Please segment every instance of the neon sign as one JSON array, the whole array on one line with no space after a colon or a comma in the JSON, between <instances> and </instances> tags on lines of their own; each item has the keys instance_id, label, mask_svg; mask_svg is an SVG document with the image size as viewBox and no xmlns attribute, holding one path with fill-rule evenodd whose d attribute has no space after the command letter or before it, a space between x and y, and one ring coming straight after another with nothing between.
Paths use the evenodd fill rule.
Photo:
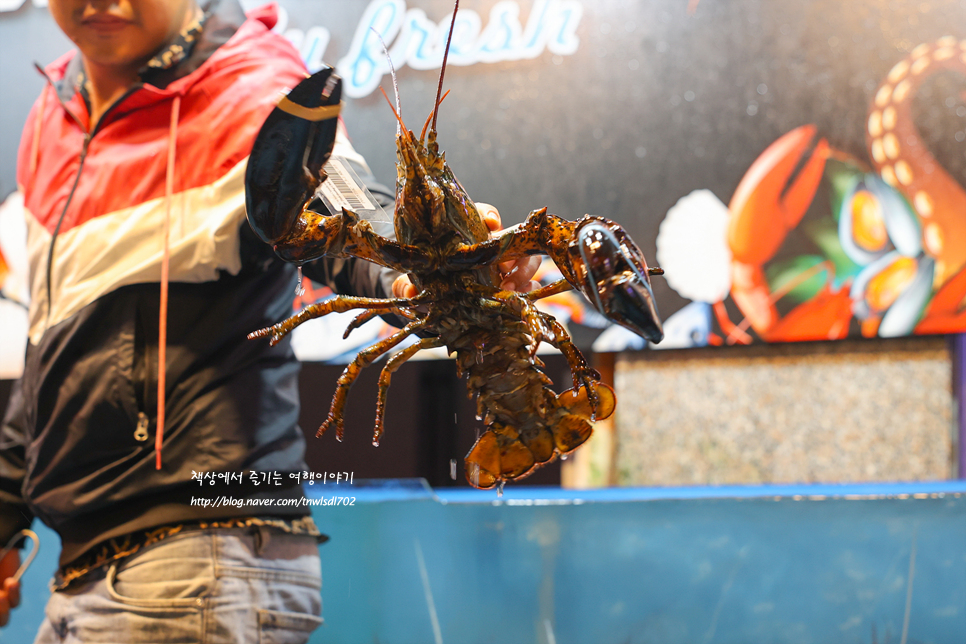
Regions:
<instances>
[{"instance_id":1,"label":"neon sign","mask_svg":"<svg viewBox=\"0 0 966 644\"><path fill-rule=\"evenodd\" d=\"M576 53L580 41L575 32L584 11L579 0L535 0L525 24L521 22L519 2L502 0L492 7L485 28L479 13L462 8L457 15L448 64L465 66L481 63L531 59L547 51L561 56ZM336 66L344 81L343 89L347 96L357 98L366 96L376 89L390 69L380 39L388 44L391 62L397 70L407 65L420 71L440 67L452 13L437 22L431 20L421 8L407 8L405 0L371 0L355 30L348 53L339 60ZM304 32L297 29L286 30L284 34L298 49L310 72L320 68L331 34L325 27L315 26Z\"/></svg>"}]
</instances>

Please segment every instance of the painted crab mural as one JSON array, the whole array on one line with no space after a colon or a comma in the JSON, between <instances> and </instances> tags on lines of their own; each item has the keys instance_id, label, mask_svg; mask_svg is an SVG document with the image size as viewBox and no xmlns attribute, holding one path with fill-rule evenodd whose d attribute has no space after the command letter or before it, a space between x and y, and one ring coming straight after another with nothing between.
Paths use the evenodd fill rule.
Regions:
<instances>
[{"instance_id":1,"label":"painted crab mural","mask_svg":"<svg viewBox=\"0 0 966 644\"><path fill-rule=\"evenodd\" d=\"M933 74L951 72L966 76L966 41L948 37L919 46L893 67L874 94L866 125L867 160L834 149L813 124L797 127L771 144L748 169L726 207L708 190L693 191L670 209L659 230L657 259L666 270L670 287L693 302L666 320L668 345L747 344L756 338L769 342L840 339L856 332L865 337L893 337L916 334L961 332L966 324L966 191L940 164L925 145L912 115L912 100L921 84ZM791 234L808 241L815 252L789 255L784 244ZM813 202L821 189L828 190L828 212L815 216ZM712 317L717 321L721 334L712 331ZM731 318L736 310L741 316L737 323Z\"/></svg>"}]
</instances>

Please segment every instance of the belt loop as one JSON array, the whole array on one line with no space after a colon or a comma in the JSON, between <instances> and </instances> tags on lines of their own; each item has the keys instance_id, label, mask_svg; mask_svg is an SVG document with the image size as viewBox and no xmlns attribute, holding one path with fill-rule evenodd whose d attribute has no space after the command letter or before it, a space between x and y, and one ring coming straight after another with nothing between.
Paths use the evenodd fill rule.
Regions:
<instances>
[{"instance_id":1,"label":"belt loop","mask_svg":"<svg viewBox=\"0 0 966 644\"><path fill-rule=\"evenodd\" d=\"M271 529L267 526L254 526L255 530L253 531L255 555L260 558L261 558L268 546L271 536Z\"/></svg>"}]
</instances>

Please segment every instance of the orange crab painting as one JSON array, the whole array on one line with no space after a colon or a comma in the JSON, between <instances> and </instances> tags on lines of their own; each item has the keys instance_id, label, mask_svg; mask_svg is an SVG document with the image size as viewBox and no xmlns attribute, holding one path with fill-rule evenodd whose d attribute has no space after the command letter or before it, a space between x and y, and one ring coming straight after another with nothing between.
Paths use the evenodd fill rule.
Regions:
<instances>
[{"instance_id":1,"label":"orange crab painting","mask_svg":"<svg viewBox=\"0 0 966 644\"><path fill-rule=\"evenodd\" d=\"M733 344L841 339L851 335L881 337L960 332L966 328L966 189L941 166L923 141L912 112L912 101L923 82L932 75L951 72L966 77L966 41L948 37L921 45L893 66L872 96L865 126L867 160L836 150L814 125L803 125L788 132L767 147L745 173L726 206L707 190L694 191L669 210L658 237L658 260L667 271L669 285L692 303L667 320L666 329L670 345ZM791 250L786 243L792 233L814 250L805 254ZM828 190L829 210L816 214L814 204L819 190ZM711 319L716 319L720 333L712 332Z\"/></svg>"}]
</instances>

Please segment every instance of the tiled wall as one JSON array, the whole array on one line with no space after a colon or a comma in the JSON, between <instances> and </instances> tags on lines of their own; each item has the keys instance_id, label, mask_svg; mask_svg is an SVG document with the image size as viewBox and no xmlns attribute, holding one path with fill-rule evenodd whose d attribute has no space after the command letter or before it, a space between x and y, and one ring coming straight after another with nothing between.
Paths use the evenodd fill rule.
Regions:
<instances>
[{"instance_id":1,"label":"tiled wall","mask_svg":"<svg viewBox=\"0 0 966 644\"><path fill-rule=\"evenodd\" d=\"M951 354L943 337L875 342L819 343L690 351L652 351L618 356L615 372L617 396L617 483L624 485L678 485L931 480L955 477L954 440L957 415L953 396Z\"/></svg>"}]
</instances>

